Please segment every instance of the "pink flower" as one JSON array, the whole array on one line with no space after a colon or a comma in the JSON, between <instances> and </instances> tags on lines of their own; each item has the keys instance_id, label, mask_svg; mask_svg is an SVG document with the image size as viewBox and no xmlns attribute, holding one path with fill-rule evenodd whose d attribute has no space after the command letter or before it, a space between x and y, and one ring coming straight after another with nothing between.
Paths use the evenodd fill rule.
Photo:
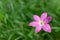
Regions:
<instances>
[{"instance_id":1,"label":"pink flower","mask_svg":"<svg viewBox=\"0 0 60 40\"><path fill-rule=\"evenodd\" d=\"M52 17L51 16L47 17L47 13L44 13L40 16L42 17L36 16L38 15L33 15L34 21L31 22L30 21L29 26L31 26L35 27L35 31L36 33L40 31L42 29L47 32L51 32L51 29L49 24L47 24L51 21Z\"/></svg>"}]
</instances>

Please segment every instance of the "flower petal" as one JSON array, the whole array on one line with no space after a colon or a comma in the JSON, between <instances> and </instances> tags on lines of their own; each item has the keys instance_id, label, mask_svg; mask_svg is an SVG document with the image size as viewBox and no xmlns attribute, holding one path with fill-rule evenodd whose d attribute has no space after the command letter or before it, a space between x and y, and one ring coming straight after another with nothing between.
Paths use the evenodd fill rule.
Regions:
<instances>
[{"instance_id":1,"label":"flower petal","mask_svg":"<svg viewBox=\"0 0 60 40\"><path fill-rule=\"evenodd\" d=\"M43 30L47 32L51 32L51 29L49 24L45 24L43 27Z\"/></svg>"},{"instance_id":2,"label":"flower petal","mask_svg":"<svg viewBox=\"0 0 60 40\"><path fill-rule=\"evenodd\" d=\"M37 33L43 28L41 26L37 26L35 30L36 34Z\"/></svg>"},{"instance_id":3,"label":"flower petal","mask_svg":"<svg viewBox=\"0 0 60 40\"><path fill-rule=\"evenodd\" d=\"M35 21L39 21L40 19L40 17L36 15L33 15L33 17Z\"/></svg>"},{"instance_id":4,"label":"flower petal","mask_svg":"<svg viewBox=\"0 0 60 40\"><path fill-rule=\"evenodd\" d=\"M36 27L37 26L37 22L33 21L34 22L30 22L29 25L30 26Z\"/></svg>"},{"instance_id":5,"label":"flower petal","mask_svg":"<svg viewBox=\"0 0 60 40\"><path fill-rule=\"evenodd\" d=\"M43 21L46 17L47 19L47 13L43 13L41 16L41 18Z\"/></svg>"},{"instance_id":6,"label":"flower petal","mask_svg":"<svg viewBox=\"0 0 60 40\"><path fill-rule=\"evenodd\" d=\"M49 23L52 19L52 17L50 16L44 20L45 23Z\"/></svg>"}]
</instances>

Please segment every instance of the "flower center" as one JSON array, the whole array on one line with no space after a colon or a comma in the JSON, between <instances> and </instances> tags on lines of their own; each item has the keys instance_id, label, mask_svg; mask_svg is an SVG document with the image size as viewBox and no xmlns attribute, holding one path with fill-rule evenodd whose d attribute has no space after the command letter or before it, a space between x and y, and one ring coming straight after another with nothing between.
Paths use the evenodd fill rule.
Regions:
<instances>
[{"instance_id":1,"label":"flower center","mask_svg":"<svg viewBox=\"0 0 60 40\"><path fill-rule=\"evenodd\" d=\"M43 21L39 21L39 25L42 26L44 25L44 22Z\"/></svg>"}]
</instances>

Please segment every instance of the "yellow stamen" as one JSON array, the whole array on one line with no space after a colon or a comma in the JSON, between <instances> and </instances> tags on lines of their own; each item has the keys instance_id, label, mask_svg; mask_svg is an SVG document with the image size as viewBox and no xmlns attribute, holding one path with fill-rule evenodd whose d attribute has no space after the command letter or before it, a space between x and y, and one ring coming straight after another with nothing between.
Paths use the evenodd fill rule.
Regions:
<instances>
[{"instance_id":1,"label":"yellow stamen","mask_svg":"<svg viewBox=\"0 0 60 40\"><path fill-rule=\"evenodd\" d=\"M44 22L43 21L39 21L39 25L42 26L44 25Z\"/></svg>"}]
</instances>

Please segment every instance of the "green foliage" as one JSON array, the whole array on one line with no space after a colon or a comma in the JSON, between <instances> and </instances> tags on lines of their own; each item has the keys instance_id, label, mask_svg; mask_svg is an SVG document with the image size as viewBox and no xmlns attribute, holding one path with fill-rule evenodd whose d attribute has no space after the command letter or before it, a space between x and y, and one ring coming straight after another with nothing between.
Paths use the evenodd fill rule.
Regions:
<instances>
[{"instance_id":1,"label":"green foliage","mask_svg":"<svg viewBox=\"0 0 60 40\"><path fill-rule=\"evenodd\" d=\"M60 40L60 17L59 19L60 15L60 0L0 0L0 40ZM35 28L31 27L28 26L29 22L33 21L33 20L32 16L35 15L35 14L40 16L43 12L47 12L49 16L52 16L52 20L49 24L51 25L52 31L51 33L48 33L41 30L40 32L36 34L34 31Z\"/></svg>"}]
</instances>

